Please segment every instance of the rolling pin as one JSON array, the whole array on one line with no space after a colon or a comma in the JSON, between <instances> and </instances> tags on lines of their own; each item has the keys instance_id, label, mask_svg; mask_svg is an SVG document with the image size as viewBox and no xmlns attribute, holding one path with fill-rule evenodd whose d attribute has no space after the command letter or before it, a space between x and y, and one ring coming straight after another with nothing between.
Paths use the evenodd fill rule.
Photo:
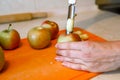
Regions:
<instances>
[{"instance_id":1,"label":"rolling pin","mask_svg":"<svg viewBox=\"0 0 120 80\"><path fill-rule=\"evenodd\" d=\"M1 15L0 18L0 23L4 23L13 22L21 21L34 19L37 18L46 18L47 16L47 12L37 12L33 13L19 13L6 15Z\"/></svg>"}]
</instances>

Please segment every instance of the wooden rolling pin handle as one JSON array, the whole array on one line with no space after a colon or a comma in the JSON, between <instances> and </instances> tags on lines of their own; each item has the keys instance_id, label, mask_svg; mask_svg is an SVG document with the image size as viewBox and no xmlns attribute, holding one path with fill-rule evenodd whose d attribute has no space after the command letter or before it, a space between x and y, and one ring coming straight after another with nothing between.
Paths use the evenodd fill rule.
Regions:
<instances>
[{"instance_id":1,"label":"wooden rolling pin handle","mask_svg":"<svg viewBox=\"0 0 120 80\"><path fill-rule=\"evenodd\" d=\"M47 16L47 12L35 12L37 13L32 13L32 18L46 18Z\"/></svg>"},{"instance_id":2,"label":"wooden rolling pin handle","mask_svg":"<svg viewBox=\"0 0 120 80\"><path fill-rule=\"evenodd\" d=\"M45 12L38 12L34 13L23 13L15 14L5 15L1 15L0 18L0 23L2 23L15 22L19 21L30 20L36 18L43 18L47 17L47 13Z\"/></svg>"}]
</instances>

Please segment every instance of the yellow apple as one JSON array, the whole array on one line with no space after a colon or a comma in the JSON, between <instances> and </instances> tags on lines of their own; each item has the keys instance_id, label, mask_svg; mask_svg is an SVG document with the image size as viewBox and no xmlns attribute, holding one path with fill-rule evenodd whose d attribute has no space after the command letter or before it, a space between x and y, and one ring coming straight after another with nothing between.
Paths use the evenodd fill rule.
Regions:
<instances>
[{"instance_id":1,"label":"yellow apple","mask_svg":"<svg viewBox=\"0 0 120 80\"><path fill-rule=\"evenodd\" d=\"M53 21L48 20L44 21L41 25L42 27L50 30L51 34L51 39L55 39L58 34L59 31L59 27L57 23Z\"/></svg>"},{"instance_id":2,"label":"yellow apple","mask_svg":"<svg viewBox=\"0 0 120 80\"><path fill-rule=\"evenodd\" d=\"M71 33L69 34L63 34L59 35L57 42L70 42L77 41L81 41L81 40L78 34Z\"/></svg>"},{"instance_id":3,"label":"yellow apple","mask_svg":"<svg viewBox=\"0 0 120 80\"><path fill-rule=\"evenodd\" d=\"M8 28L9 29L6 29L0 32L0 44L3 49L14 49L18 47L19 47L20 41L20 36L17 30L11 28L11 23Z\"/></svg>"},{"instance_id":4,"label":"yellow apple","mask_svg":"<svg viewBox=\"0 0 120 80\"><path fill-rule=\"evenodd\" d=\"M42 26L38 26L36 27L35 27L29 30L27 36L28 41L31 47L35 49L41 49L46 47L50 44L51 38L51 34L49 30L41 27Z\"/></svg>"}]
</instances>

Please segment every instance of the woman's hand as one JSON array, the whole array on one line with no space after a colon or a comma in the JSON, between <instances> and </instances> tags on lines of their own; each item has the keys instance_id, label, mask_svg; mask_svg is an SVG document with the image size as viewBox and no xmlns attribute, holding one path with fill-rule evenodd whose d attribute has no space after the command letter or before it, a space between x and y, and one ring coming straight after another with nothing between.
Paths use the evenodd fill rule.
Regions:
<instances>
[{"instance_id":1,"label":"woman's hand","mask_svg":"<svg viewBox=\"0 0 120 80\"><path fill-rule=\"evenodd\" d=\"M119 68L120 66L120 41L103 42L89 41L82 41L80 42L74 42L58 43L56 44L56 48L59 49L55 52L57 52L56 60L59 61L61 61L64 66L74 69L79 70L84 70L92 72L103 72L115 70Z\"/></svg>"}]
</instances>

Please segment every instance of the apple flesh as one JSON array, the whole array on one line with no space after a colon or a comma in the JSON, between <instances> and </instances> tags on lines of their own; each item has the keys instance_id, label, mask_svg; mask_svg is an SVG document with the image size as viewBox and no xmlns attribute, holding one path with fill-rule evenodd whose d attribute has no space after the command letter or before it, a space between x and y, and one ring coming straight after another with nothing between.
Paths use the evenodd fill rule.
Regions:
<instances>
[{"instance_id":1,"label":"apple flesh","mask_svg":"<svg viewBox=\"0 0 120 80\"><path fill-rule=\"evenodd\" d=\"M80 37L79 36L79 35L72 33L68 34L63 34L59 35L57 42L70 42L77 41L81 41Z\"/></svg>"},{"instance_id":2,"label":"apple flesh","mask_svg":"<svg viewBox=\"0 0 120 80\"><path fill-rule=\"evenodd\" d=\"M80 36L81 40L83 40L84 41L89 39L89 38L88 34L81 34Z\"/></svg>"},{"instance_id":3,"label":"apple flesh","mask_svg":"<svg viewBox=\"0 0 120 80\"><path fill-rule=\"evenodd\" d=\"M59 31L59 27L57 23L53 21L48 20L44 21L41 25L42 27L50 30L51 34L51 39L55 39L58 34Z\"/></svg>"},{"instance_id":4,"label":"apple flesh","mask_svg":"<svg viewBox=\"0 0 120 80\"><path fill-rule=\"evenodd\" d=\"M29 43L32 48L37 49L41 49L47 47L50 43L51 39L51 35L50 31L46 29L41 27L42 26L38 26L33 28L29 31L28 30L27 38Z\"/></svg>"},{"instance_id":5,"label":"apple flesh","mask_svg":"<svg viewBox=\"0 0 120 80\"><path fill-rule=\"evenodd\" d=\"M75 31L72 33L78 34L82 41L88 40L89 38L88 34L82 33L82 31Z\"/></svg>"},{"instance_id":6,"label":"apple flesh","mask_svg":"<svg viewBox=\"0 0 120 80\"><path fill-rule=\"evenodd\" d=\"M18 32L14 29L11 29L11 25L7 28L9 29L6 29L0 32L0 44L3 49L14 49L18 47L20 43L20 36Z\"/></svg>"},{"instance_id":7,"label":"apple flesh","mask_svg":"<svg viewBox=\"0 0 120 80\"><path fill-rule=\"evenodd\" d=\"M1 47L0 48L0 72L3 68L5 63L5 59L3 51Z\"/></svg>"}]
</instances>

